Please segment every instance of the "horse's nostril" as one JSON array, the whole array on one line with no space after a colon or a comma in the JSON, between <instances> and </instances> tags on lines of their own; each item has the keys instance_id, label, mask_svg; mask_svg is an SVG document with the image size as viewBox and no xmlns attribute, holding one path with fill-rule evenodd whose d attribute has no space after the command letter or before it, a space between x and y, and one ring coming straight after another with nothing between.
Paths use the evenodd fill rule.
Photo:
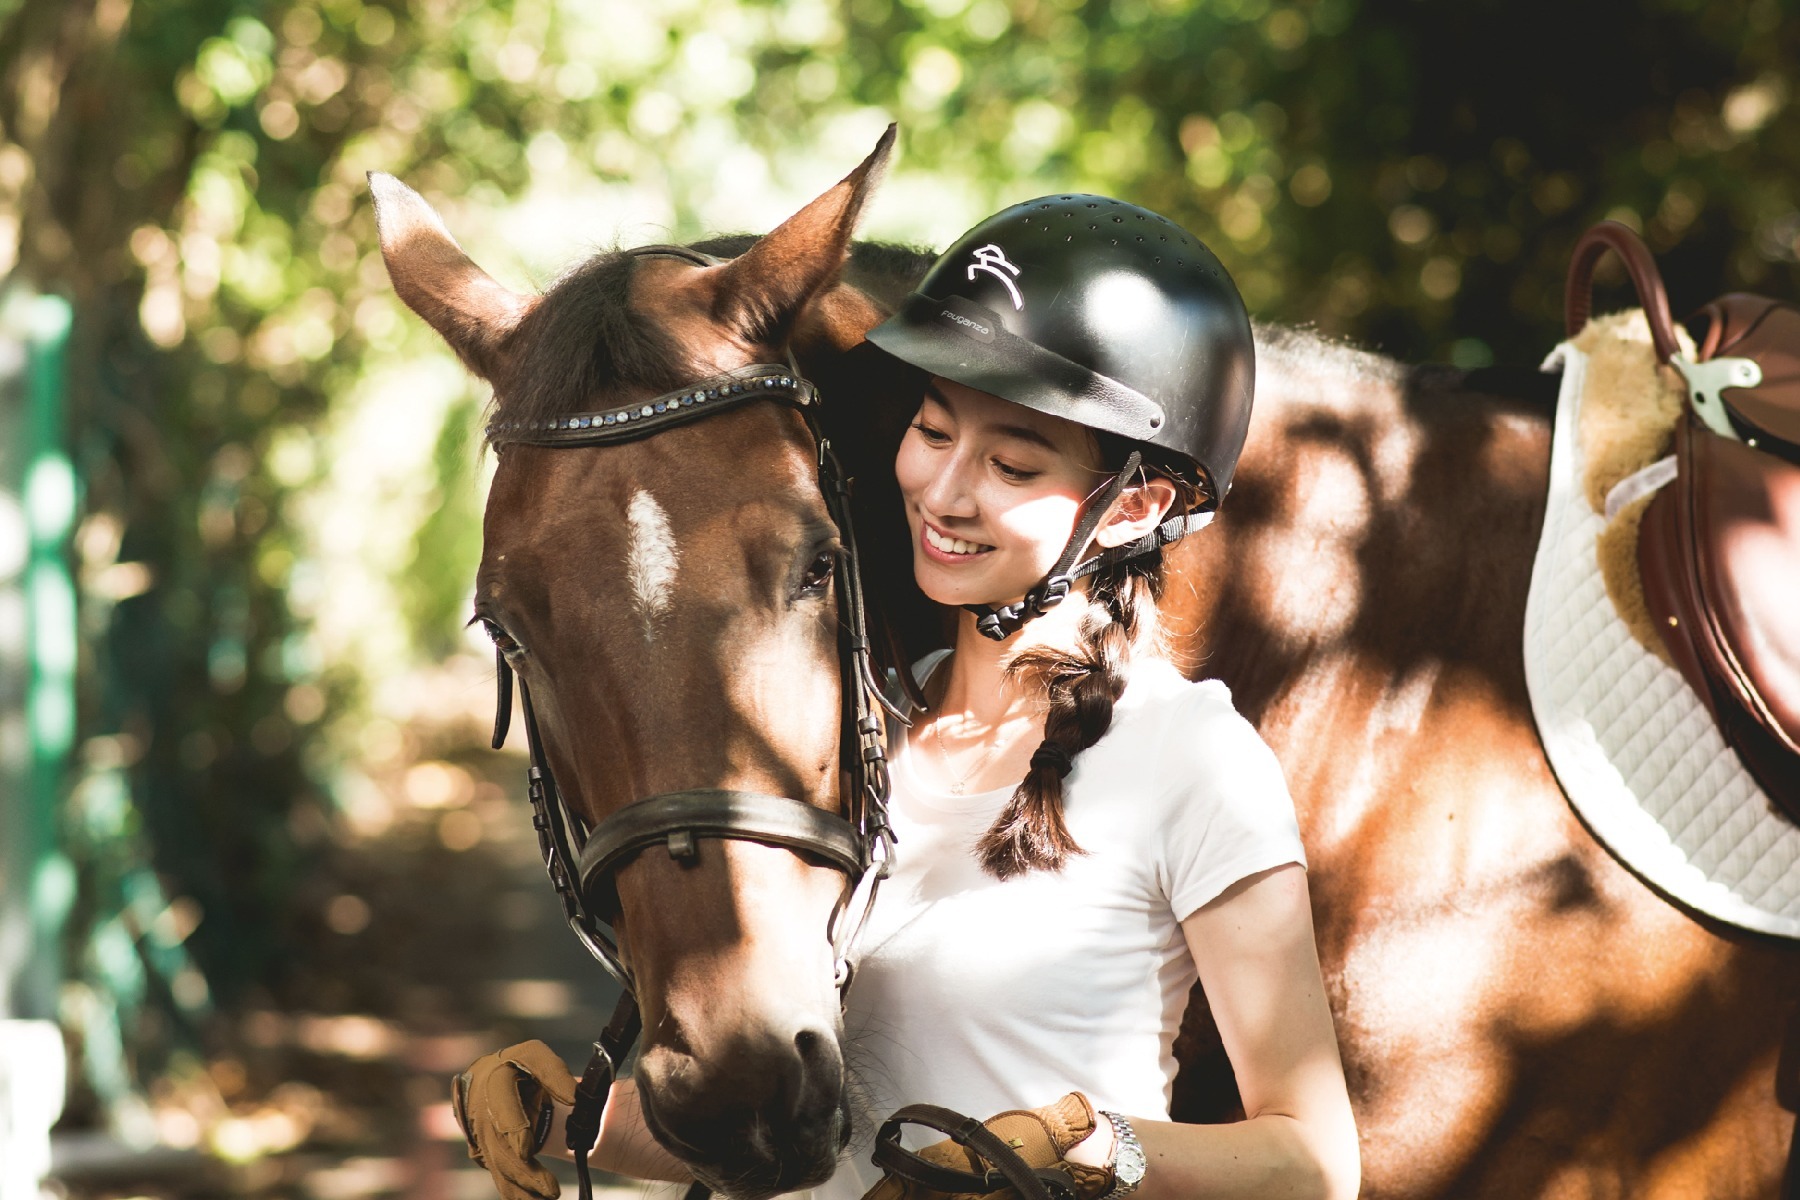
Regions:
<instances>
[{"instance_id":1,"label":"horse's nostril","mask_svg":"<svg viewBox=\"0 0 1800 1200\"><path fill-rule=\"evenodd\" d=\"M815 1029L802 1029L793 1036L799 1071L799 1084L793 1097L795 1115L803 1120L819 1116L835 1107L842 1084L841 1058L835 1039L825 1032Z\"/></svg>"},{"instance_id":2,"label":"horse's nostril","mask_svg":"<svg viewBox=\"0 0 1800 1200\"><path fill-rule=\"evenodd\" d=\"M806 1029L795 1033L795 1049L801 1061L810 1073L820 1071L835 1073L839 1067L839 1053L834 1038L820 1030Z\"/></svg>"},{"instance_id":3,"label":"horse's nostril","mask_svg":"<svg viewBox=\"0 0 1800 1200\"><path fill-rule=\"evenodd\" d=\"M818 1054L821 1047L827 1043L823 1034L816 1030L804 1029L795 1034L795 1047L803 1061L810 1061Z\"/></svg>"}]
</instances>

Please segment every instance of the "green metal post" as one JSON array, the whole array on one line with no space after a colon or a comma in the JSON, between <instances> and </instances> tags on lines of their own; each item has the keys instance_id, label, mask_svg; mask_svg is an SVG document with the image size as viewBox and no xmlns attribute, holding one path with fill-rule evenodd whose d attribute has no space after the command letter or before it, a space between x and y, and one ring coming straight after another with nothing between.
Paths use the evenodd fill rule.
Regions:
<instances>
[{"instance_id":1,"label":"green metal post","mask_svg":"<svg viewBox=\"0 0 1800 1200\"><path fill-rule=\"evenodd\" d=\"M56 842L56 819L75 733L76 594L68 556L79 500L75 473L65 446L65 365L72 310L60 297L14 295L0 311L0 342L4 355L0 416L5 436L0 458L0 667L24 685L0 689L0 886L0 1017L54 1018L62 974L61 931L74 891L74 870Z\"/></svg>"}]
</instances>

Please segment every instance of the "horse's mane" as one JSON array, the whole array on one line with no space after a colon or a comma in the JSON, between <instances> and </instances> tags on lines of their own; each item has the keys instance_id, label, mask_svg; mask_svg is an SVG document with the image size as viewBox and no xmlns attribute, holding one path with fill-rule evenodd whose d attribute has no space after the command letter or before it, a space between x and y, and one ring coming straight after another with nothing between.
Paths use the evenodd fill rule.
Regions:
<instances>
[{"instance_id":1,"label":"horse's mane","mask_svg":"<svg viewBox=\"0 0 1800 1200\"><path fill-rule=\"evenodd\" d=\"M1405 370L1398 362L1345 341L1332 338L1315 330L1260 322L1253 325L1259 379L1289 376L1321 376L1348 383L1398 383Z\"/></svg>"}]
</instances>

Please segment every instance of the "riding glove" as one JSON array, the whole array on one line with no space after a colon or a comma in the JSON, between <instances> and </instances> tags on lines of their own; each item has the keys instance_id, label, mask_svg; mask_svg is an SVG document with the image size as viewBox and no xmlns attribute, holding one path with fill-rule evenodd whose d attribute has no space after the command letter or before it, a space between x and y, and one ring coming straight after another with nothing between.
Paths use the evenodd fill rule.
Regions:
<instances>
[{"instance_id":1,"label":"riding glove","mask_svg":"<svg viewBox=\"0 0 1800 1200\"><path fill-rule=\"evenodd\" d=\"M469 1145L469 1156L488 1170L504 1200L557 1200L561 1187L550 1171L535 1160L548 1136L553 1112L552 1101L573 1105L577 1083L562 1060L541 1041L527 1041L481 1057L453 1081L453 1111Z\"/></svg>"},{"instance_id":2,"label":"riding glove","mask_svg":"<svg viewBox=\"0 0 1800 1200\"><path fill-rule=\"evenodd\" d=\"M1008 1110L986 1120L984 1126L1017 1152L1028 1167L1053 1169L1068 1174L1078 1200L1095 1200L1111 1191L1115 1183L1112 1170L1067 1162L1063 1153L1092 1134L1097 1126L1096 1112L1084 1094L1073 1091L1053 1104L1034 1110ZM890 1172L864 1195L863 1200L983 1200L978 1194L953 1194L940 1192ZM939 1166L981 1174L990 1166L976 1153L949 1138L917 1151L919 1157ZM988 1194L984 1200L1015 1200L1017 1193L1009 1186Z\"/></svg>"}]
</instances>

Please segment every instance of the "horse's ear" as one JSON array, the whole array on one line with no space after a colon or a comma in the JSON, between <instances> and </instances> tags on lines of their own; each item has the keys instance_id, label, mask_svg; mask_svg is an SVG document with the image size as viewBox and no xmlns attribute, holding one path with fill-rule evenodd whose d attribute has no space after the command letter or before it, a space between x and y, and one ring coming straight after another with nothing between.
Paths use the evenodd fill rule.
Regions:
<instances>
[{"instance_id":1,"label":"horse's ear","mask_svg":"<svg viewBox=\"0 0 1800 1200\"><path fill-rule=\"evenodd\" d=\"M865 202L883 177L895 141L896 127L889 125L871 154L851 173L717 272L714 314L756 342L776 344L786 341L804 305L837 278L847 258L849 246Z\"/></svg>"},{"instance_id":2,"label":"horse's ear","mask_svg":"<svg viewBox=\"0 0 1800 1200\"><path fill-rule=\"evenodd\" d=\"M371 171L368 177L374 203L380 246L395 290L403 301L430 324L475 373L493 382L504 371L506 340L537 301L535 297L519 295L502 286L466 256L432 207L417 193L391 175Z\"/></svg>"}]
</instances>

